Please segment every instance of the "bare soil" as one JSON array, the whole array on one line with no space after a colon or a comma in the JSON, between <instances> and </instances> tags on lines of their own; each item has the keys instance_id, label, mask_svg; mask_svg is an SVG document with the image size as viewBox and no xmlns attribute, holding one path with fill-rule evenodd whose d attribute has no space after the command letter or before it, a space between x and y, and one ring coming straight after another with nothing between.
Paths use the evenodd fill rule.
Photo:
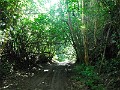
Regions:
<instances>
[{"instance_id":1,"label":"bare soil","mask_svg":"<svg viewBox=\"0 0 120 90\"><path fill-rule=\"evenodd\" d=\"M34 71L30 73L20 72L22 73L17 73L13 75L12 76L7 78L4 82L0 89L1 90L72 90L71 87L70 83L68 79L69 79L70 75L69 73L71 69L70 70L70 66L66 65L60 65L54 64L52 65L48 65L43 68L39 70Z\"/></svg>"}]
</instances>

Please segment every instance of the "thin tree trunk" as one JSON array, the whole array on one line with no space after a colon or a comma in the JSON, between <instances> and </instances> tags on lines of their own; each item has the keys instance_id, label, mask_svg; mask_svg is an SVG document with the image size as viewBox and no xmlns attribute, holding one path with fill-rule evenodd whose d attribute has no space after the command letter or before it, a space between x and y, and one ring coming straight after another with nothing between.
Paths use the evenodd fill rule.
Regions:
<instances>
[{"instance_id":1,"label":"thin tree trunk","mask_svg":"<svg viewBox=\"0 0 120 90\"><path fill-rule=\"evenodd\" d=\"M84 55L85 53L84 58L85 64L88 65L89 58L88 53L87 41L86 30L84 20L84 11L82 11L82 27L83 39L84 51ZM84 1L82 0L82 10L84 7Z\"/></svg>"},{"instance_id":2,"label":"thin tree trunk","mask_svg":"<svg viewBox=\"0 0 120 90\"><path fill-rule=\"evenodd\" d=\"M77 56L77 62L82 62L80 61L81 55L79 49L79 42L77 38L77 36L72 25L70 14L69 10L68 13L68 25L70 29L70 33L73 44L73 46L76 52ZM66 6L68 10L68 1L66 0Z\"/></svg>"},{"instance_id":3,"label":"thin tree trunk","mask_svg":"<svg viewBox=\"0 0 120 90\"><path fill-rule=\"evenodd\" d=\"M96 34L97 28L97 21L95 20L94 33L94 46L98 45L97 44Z\"/></svg>"},{"instance_id":4,"label":"thin tree trunk","mask_svg":"<svg viewBox=\"0 0 120 90\"><path fill-rule=\"evenodd\" d=\"M105 58L105 52L108 40L109 34L111 28L111 24L108 30L107 35L105 40L105 44L102 56L101 65L100 63L99 74L101 71L101 67L102 69L103 62Z\"/></svg>"}]
</instances>

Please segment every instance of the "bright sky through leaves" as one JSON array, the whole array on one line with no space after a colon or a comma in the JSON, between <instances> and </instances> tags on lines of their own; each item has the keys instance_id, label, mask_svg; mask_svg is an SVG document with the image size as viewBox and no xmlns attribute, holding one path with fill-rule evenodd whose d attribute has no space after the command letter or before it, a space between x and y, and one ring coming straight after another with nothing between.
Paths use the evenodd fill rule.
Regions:
<instances>
[{"instance_id":1,"label":"bright sky through leaves","mask_svg":"<svg viewBox=\"0 0 120 90\"><path fill-rule=\"evenodd\" d=\"M52 6L58 3L60 1L58 0L47 0L49 1L44 4L44 8L42 8L38 0L32 0L35 2L39 12L46 13L48 12L46 11L49 11L51 6Z\"/></svg>"}]
</instances>

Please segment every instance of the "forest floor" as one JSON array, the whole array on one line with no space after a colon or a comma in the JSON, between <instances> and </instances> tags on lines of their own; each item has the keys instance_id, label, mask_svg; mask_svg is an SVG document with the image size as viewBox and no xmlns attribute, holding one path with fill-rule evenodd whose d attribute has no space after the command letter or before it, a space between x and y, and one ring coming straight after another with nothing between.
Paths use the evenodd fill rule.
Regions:
<instances>
[{"instance_id":1,"label":"forest floor","mask_svg":"<svg viewBox=\"0 0 120 90\"><path fill-rule=\"evenodd\" d=\"M60 64L62 65L56 64L49 64L51 65L46 65L38 70L35 71L35 70L30 73L20 72L18 72L11 76L6 79L3 84L0 88L0 90L77 90L72 88L74 87L70 87L72 86L70 80L69 82L71 75L71 67L73 66L66 64L68 65Z\"/></svg>"}]
</instances>

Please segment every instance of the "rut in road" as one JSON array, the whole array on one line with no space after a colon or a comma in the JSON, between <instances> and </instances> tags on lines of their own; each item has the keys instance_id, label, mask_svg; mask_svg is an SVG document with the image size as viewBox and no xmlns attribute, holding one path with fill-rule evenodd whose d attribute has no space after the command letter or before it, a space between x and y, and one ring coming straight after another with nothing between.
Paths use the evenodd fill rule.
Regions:
<instances>
[{"instance_id":1,"label":"rut in road","mask_svg":"<svg viewBox=\"0 0 120 90\"><path fill-rule=\"evenodd\" d=\"M55 66L47 73L50 73L45 75L48 77L44 77L44 81L43 79L42 81L39 85L38 83L38 89L35 90L67 90L67 66Z\"/></svg>"},{"instance_id":2,"label":"rut in road","mask_svg":"<svg viewBox=\"0 0 120 90\"><path fill-rule=\"evenodd\" d=\"M67 84L66 86L67 81L66 80L67 74L65 68L66 70L65 66L58 66L56 69L52 79L51 88L51 90L66 90L66 88Z\"/></svg>"},{"instance_id":3,"label":"rut in road","mask_svg":"<svg viewBox=\"0 0 120 90\"><path fill-rule=\"evenodd\" d=\"M68 87L68 82L67 78L68 79L67 75L68 71L67 68L68 70L67 66L68 67L67 65L61 66L63 65L51 65L45 68L43 68L45 69L37 72L37 74L36 72L34 76L30 77L12 77L12 79L8 80L6 84L4 85L8 87L5 88L0 88L0 90L69 90L67 89Z\"/></svg>"}]
</instances>

